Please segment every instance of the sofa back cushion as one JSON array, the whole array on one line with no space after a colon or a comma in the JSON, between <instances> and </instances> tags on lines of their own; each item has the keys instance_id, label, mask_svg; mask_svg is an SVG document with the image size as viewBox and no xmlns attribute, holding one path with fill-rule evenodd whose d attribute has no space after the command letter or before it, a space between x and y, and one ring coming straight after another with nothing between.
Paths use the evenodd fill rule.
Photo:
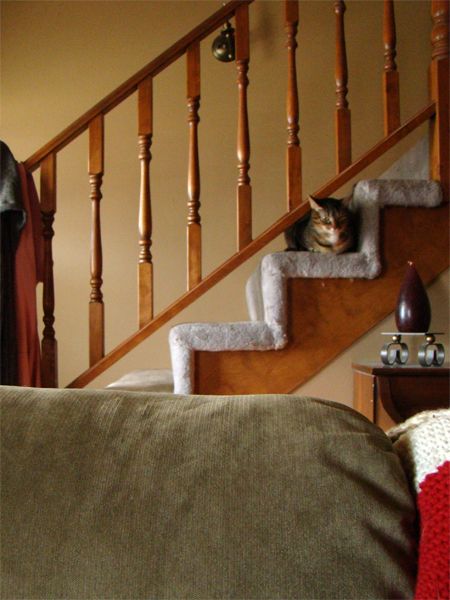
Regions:
<instances>
[{"instance_id":1,"label":"sofa back cushion","mask_svg":"<svg viewBox=\"0 0 450 600\"><path fill-rule=\"evenodd\" d=\"M1 388L1 503L2 598L12 599L214 599L340 599L409 598L413 595L415 564L414 504L400 463L384 433L353 410L331 402L293 396L187 397L113 391L40 390Z\"/></svg>"}]
</instances>

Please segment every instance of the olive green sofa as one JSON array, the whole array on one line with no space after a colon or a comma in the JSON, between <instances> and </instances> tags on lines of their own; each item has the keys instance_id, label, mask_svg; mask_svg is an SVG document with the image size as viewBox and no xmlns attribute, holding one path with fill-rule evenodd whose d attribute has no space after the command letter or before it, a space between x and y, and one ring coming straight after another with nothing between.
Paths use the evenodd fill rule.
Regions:
<instances>
[{"instance_id":1,"label":"olive green sofa","mask_svg":"<svg viewBox=\"0 0 450 600\"><path fill-rule=\"evenodd\" d=\"M416 568L416 508L404 471L387 435L356 412L336 403L288 395L222 397L165 395L111 390L46 390L0 387L1 433L1 598L6 600L225 599L396 599L413 597Z\"/></svg>"}]
</instances>

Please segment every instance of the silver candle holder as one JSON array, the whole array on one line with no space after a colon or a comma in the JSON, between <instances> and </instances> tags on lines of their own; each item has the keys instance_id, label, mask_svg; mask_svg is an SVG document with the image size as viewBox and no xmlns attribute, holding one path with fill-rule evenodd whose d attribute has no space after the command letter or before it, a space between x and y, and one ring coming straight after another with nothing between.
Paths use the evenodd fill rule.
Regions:
<instances>
[{"instance_id":1,"label":"silver candle holder","mask_svg":"<svg viewBox=\"0 0 450 600\"><path fill-rule=\"evenodd\" d=\"M382 332L381 335L387 335L392 337L391 341L383 345L380 353L381 361L386 365L392 365L396 364L403 365L407 363L409 358L409 350L408 346L402 338L405 336L425 336L425 342L420 345L417 358L420 365L424 367L437 366L441 366L445 360L445 349L442 344L436 342L436 336L444 334L441 332L414 332L410 333L398 332Z\"/></svg>"}]
</instances>

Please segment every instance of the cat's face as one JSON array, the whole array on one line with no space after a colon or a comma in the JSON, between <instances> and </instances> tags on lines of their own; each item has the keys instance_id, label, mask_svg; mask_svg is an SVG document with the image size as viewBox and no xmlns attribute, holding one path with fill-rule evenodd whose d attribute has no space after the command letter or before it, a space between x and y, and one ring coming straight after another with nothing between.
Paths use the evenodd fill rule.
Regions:
<instances>
[{"instance_id":1,"label":"cat's face","mask_svg":"<svg viewBox=\"0 0 450 600\"><path fill-rule=\"evenodd\" d=\"M315 230L321 231L321 233L328 242L334 245L347 238L347 234L350 223L350 214L346 205L343 201L332 198L317 200L310 198L310 202L312 210L311 216Z\"/></svg>"}]
</instances>

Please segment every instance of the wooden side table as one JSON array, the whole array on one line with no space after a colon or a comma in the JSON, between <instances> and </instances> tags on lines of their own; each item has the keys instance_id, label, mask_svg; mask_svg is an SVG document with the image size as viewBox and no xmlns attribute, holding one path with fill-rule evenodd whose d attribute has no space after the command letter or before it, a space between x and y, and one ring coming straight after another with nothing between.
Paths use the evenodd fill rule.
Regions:
<instances>
[{"instance_id":1,"label":"wooden side table","mask_svg":"<svg viewBox=\"0 0 450 600\"><path fill-rule=\"evenodd\" d=\"M359 363L353 364L354 398L354 408L363 414L370 420L385 430L421 411L450 407L450 370L448 362L440 367L423 367L419 365L397 366L386 366L379 363Z\"/></svg>"}]
</instances>

